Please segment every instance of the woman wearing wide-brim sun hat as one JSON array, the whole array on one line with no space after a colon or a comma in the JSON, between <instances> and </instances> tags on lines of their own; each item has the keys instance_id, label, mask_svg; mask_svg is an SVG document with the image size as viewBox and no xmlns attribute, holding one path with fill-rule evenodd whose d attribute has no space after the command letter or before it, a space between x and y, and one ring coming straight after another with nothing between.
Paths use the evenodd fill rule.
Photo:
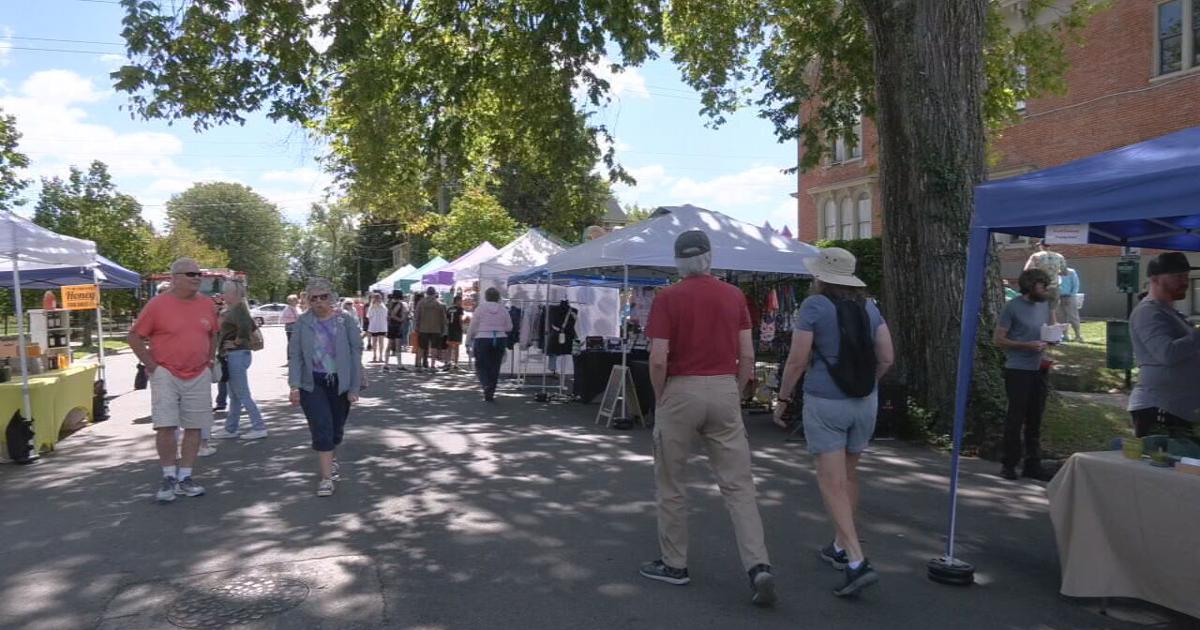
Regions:
<instances>
[{"instance_id":1,"label":"woman wearing wide-brim sun hat","mask_svg":"<svg viewBox=\"0 0 1200 630\"><path fill-rule=\"evenodd\" d=\"M808 449L816 458L819 489L834 527L834 540L819 550L820 557L845 573L843 584L834 590L836 595L847 597L880 579L862 552L854 520L858 499L857 464L873 433L878 406L877 381L895 361L889 330L873 301L867 299L864 282L855 274L856 258L843 248L827 248L806 263L814 278L812 294L802 302L794 330L788 361L784 369L775 421L785 427L780 417L792 401L788 398L804 374L802 418Z\"/></svg>"}]
</instances>

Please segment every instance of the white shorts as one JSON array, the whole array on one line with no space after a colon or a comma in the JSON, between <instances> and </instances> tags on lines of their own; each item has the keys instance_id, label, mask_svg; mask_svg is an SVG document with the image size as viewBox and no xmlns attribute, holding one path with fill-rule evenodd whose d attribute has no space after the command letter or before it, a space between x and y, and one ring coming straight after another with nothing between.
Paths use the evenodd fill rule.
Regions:
<instances>
[{"instance_id":1,"label":"white shorts","mask_svg":"<svg viewBox=\"0 0 1200 630\"><path fill-rule=\"evenodd\" d=\"M193 379L187 380L177 377L164 367L159 366L150 377L152 419L154 428L180 427L186 429L201 429L212 424L211 399L211 380L210 371L206 370Z\"/></svg>"}]
</instances>

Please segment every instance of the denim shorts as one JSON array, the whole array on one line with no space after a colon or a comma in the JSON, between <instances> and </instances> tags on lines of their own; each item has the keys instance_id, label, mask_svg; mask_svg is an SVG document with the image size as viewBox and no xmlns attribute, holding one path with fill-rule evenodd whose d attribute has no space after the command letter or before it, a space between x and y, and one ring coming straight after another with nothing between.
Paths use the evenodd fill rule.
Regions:
<instances>
[{"instance_id":1,"label":"denim shorts","mask_svg":"<svg viewBox=\"0 0 1200 630\"><path fill-rule=\"evenodd\" d=\"M842 450L852 454L862 453L874 432L878 410L878 391L862 398L834 399L823 398L804 394L802 418L805 437L809 452L815 455Z\"/></svg>"}]
</instances>

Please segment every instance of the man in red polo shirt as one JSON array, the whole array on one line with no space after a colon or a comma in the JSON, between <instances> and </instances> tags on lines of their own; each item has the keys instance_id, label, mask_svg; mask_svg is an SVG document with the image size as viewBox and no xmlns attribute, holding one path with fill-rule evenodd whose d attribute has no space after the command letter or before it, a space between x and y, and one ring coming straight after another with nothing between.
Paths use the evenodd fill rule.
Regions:
<instances>
[{"instance_id":1,"label":"man in red polo shirt","mask_svg":"<svg viewBox=\"0 0 1200 630\"><path fill-rule=\"evenodd\" d=\"M203 277L197 262L189 258L180 258L171 265L171 291L156 296L142 310L128 336L128 343L149 374L151 393L151 413L157 436L156 443L163 475L156 497L159 502L172 502L176 495L201 496L206 490L192 479L192 467L199 449L202 428L212 424L210 367L214 354L214 334L217 324L217 310L212 299L198 292ZM177 457L176 428L184 429L182 452Z\"/></svg>"},{"instance_id":2,"label":"man in red polo shirt","mask_svg":"<svg viewBox=\"0 0 1200 630\"><path fill-rule=\"evenodd\" d=\"M687 518L685 476L687 462L695 436L702 438L734 527L741 559L749 575L754 604L766 606L775 603L776 594L757 503L746 431L742 419L739 394L753 374L754 360L750 318L742 291L711 276L712 252L707 234L699 230L682 233L675 242L675 259L682 281L660 293L652 306L646 335L652 339L650 369L657 405L653 437L661 559L643 565L640 572L644 577L679 585L687 584Z\"/></svg>"}]
</instances>

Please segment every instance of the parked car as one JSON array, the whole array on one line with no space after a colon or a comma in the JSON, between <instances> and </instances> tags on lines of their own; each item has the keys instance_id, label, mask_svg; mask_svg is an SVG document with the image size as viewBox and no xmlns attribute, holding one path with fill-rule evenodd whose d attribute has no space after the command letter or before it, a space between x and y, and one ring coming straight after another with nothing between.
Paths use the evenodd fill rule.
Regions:
<instances>
[{"instance_id":1,"label":"parked car","mask_svg":"<svg viewBox=\"0 0 1200 630\"><path fill-rule=\"evenodd\" d=\"M287 305L279 303L270 303L251 308L250 313L253 320L258 326L272 325L276 325L280 323L280 316Z\"/></svg>"}]
</instances>

